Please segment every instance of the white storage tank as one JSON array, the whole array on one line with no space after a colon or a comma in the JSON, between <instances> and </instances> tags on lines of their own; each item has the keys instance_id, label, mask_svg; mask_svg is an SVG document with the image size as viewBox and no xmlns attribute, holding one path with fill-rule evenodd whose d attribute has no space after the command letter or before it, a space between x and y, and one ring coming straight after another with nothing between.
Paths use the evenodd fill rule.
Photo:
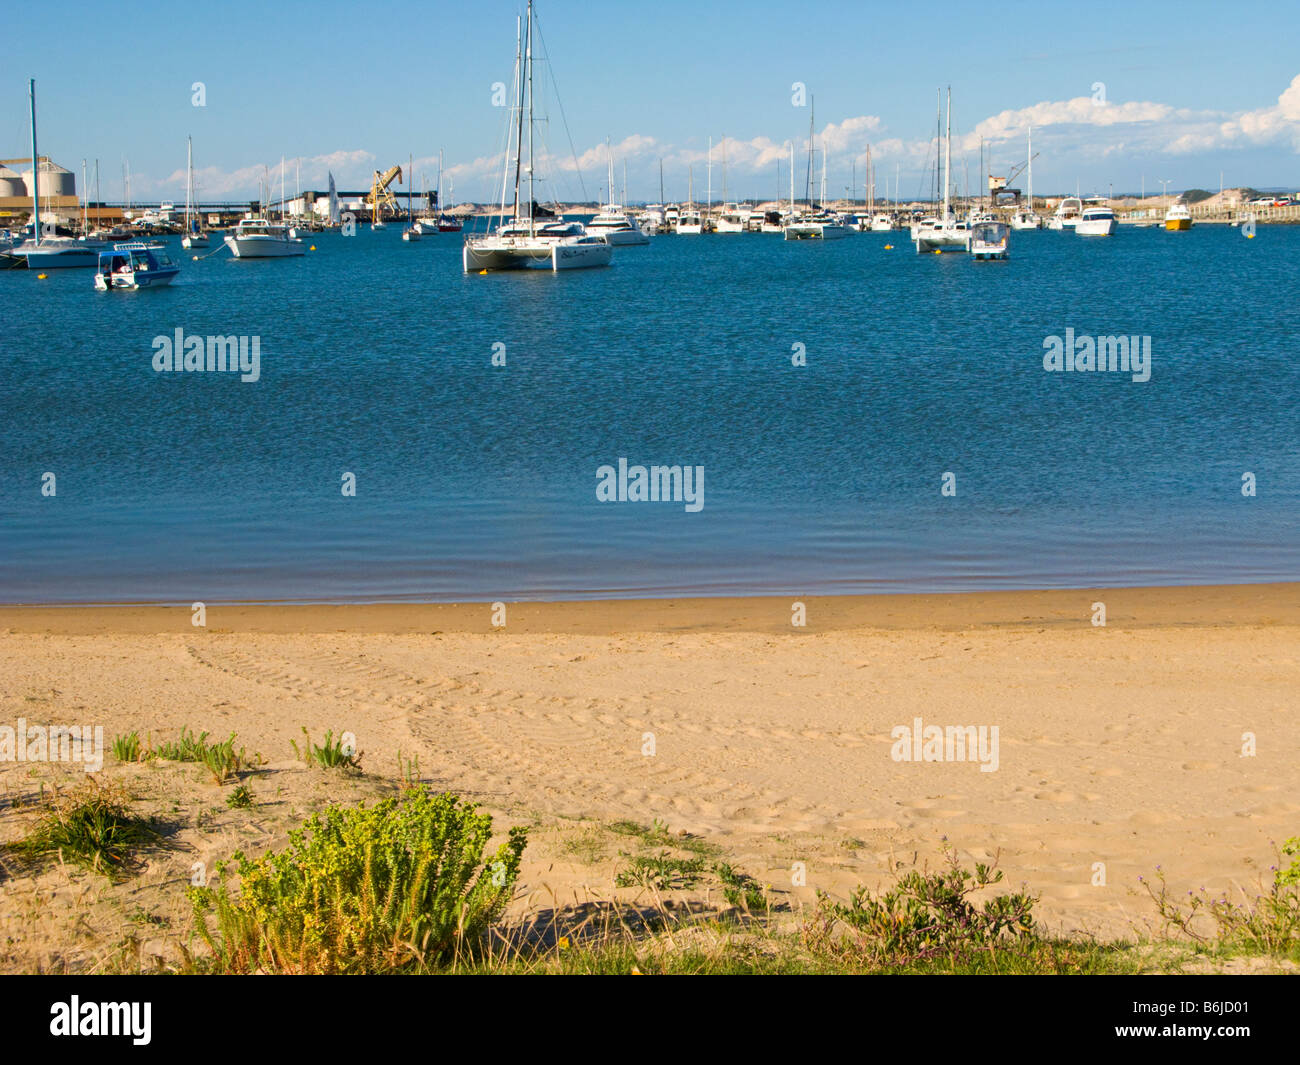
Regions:
<instances>
[{"instance_id":1,"label":"white storage tank","mask_svg":"<svg viewBox=\"0 0 1300 1065\"><path fill-rule=\"evenodd\" d=\"M29 196L25 183L19 174L5 166L0 166L0 197L20 198Z\"/></svg>"},{"instance_id":2,"label":"white storage tank","mask_svg":"<svg viewBox=\"0 0 1300 1065\"><path fill-rule=\"evenodd\" d=\"M40 166L40 194L42 198L61 196L76 197L75 178L72 172L47 159L42 159ZM24 195L32 196L32 170L28 169L21 174L25 189Z\"/></svg>"}]
</instances>

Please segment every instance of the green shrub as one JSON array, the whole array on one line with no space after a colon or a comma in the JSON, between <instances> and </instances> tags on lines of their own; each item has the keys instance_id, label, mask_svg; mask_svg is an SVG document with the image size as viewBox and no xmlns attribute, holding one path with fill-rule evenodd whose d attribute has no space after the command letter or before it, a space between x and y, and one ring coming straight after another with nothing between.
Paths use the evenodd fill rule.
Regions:
<instances>
[{"instance_id":1,"label":"green shrub","mask_svg":"<svg viewBox=\"0 0 1300 1065\"><path fill-rule=\"evenodd\" d=\"M633 856L621 851L621 856L629 859L629 865L617 874L615 881L616 887L628 887L637 886L658 890L689 888L698 883L704 866L703 860L699 858L680 858L665 850L657 855L641 855Z\"/></svg>"},{"instance_id":2,"label":"green shrub","mask_svg":"<svg viewBox=\"0 0 1300 1065\"><path fill-rule=\"evenodd\" d=\"M169 760L200 764L205 766L219 785L237 774L249 764L244 748L234 750L235 732L231 733L227 740L217 744L208 744L206 731L196 735L183 726L179 741L163 743L143 753L143 757L158 757Z\"/></svg>"},{"instance_id":3,"label":"green shrub","mask_svg":"<svg viewBox=\"0 0 1300 1065\"><path fill-rule=\"evenodd\" d=\"M226 799L226 805L233 809L242 809L251 808L254 804L252 794L247 784L241 784L233 789Z\"/></svg>"},{"instance_id":4,"label":"green shrub","mask_svg":"<svg viewBox=\"0 0 1300 1065\"><path fill-rule=\"evenodd\" d=\"M55 791L46 802L47 809L28 836L8 848L20 858L33 863L52 858L80 865L117 880L131 869L136 849L159 841L160 837L148 821L132 815L128 808L129 795L120 787L99 785L91 780L66 792Z\"/></svg>"},{"instance_id":5,"label":"green shrub","mask_svg":"<svg viewBox=\"0 0 1300 1065\"><path fill-rule=\"evenodd\" d=\"M851 955L877 966L906 966L937 958L961 959L1018 939L1037 937L1031 910L1037 899L1027 893L999 894L978 905L969 896L1002 880L1003 873L978 862L973 873L961 867L953 851L946 850L947 868L933 873L912 870L901 877L894 887L876 896L864 887L853 893L848 904L835 903L819 892L817 912L805 930L811 947L835 954Z\"/></svg>"},{"instance_id":6,"label":"green shrub","mask_svg":"<svg viewBox=\"0 0 1300 1065\"><path fill-rule=\"evenodd\" d=\"M359 768L361 754L345 746L343 738L347 733L341 733L338 740L334 739L332 730L325 733L323 745L314 745L311 741L307 729L303 726L304 744L301 750L295 741L290 741L296 755L308 766L317 765L327 768Z\"/></svg>"},{"instance_id":7,"label":"green shrub","mask_svg":"<svg viewBox=\"0 0 1300 1065\"><path fill-rule=\"evenodd\" d=\"M210 969L220 972L364 973L429 971L479 944L512 895L527 832L517 827L490 858L483 853L492 833L491 817L450 794L435 794L425 786L368 807L326 809L292 833L287 850L252 859L236 853L241 892L233 898L224 886L190 889L200 934L214 953ZM209 931L206 917L215 911L216 935ZM223 878L229 862L217 866Z\"/></svg>"}]
</instances>

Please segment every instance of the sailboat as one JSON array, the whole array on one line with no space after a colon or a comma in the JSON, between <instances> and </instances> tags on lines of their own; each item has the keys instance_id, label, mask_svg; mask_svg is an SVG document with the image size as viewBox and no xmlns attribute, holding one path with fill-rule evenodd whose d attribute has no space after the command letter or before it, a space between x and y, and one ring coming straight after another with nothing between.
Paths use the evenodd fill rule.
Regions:
<instances>
[{"instance_id":1,"label":"sailboat","mask_svg":"<svg viewBox=\"0 0 1300 1065\"><path fill-rule=\"evenodd\" d=\"M650 238L623 205L614 202L613 193L614 178L613 157L607 142L608 167L608 202L601 206L599 213L585 225L587 233L604 235L609 243L614 246L649 245ZM626 201L626 187L622 198Z\"/></svg>"},{"instance_id":2,"label":"sailboat","mask_svg":"<svg viewBox=\"0 0 1300 1065\"><path fill-rule=\"evenodd\" d=\"M203 230L199 213L195 208L194 183L192 161L192 138L187 136L187 188L184 229L185 235L180 242L185 249L209 247L210 243L209 235Z\"/></svg>"},{"instance_id":3,"label":"sailboat","mask_svg":"<svg viewBox=\"0 0 1300 1065\"><path fill-rule=\"evenodd\" d=\"M915 244L917 253L967 250L970 236L969 226L957 220L952 210L950 200L951 178L951 88L948 92L947 121L944 139L944 157L942 203L942 215L938 218L924 218L911 227L911 238Z\"/></svg>"},{"instance_id":4,"label":"sailboat","mask_svg":"<svg viewBox=\"0 0 1300 1065\"><path fill-rule=\"evenodd\" d=\"M1032 178L1032 163L1033 159L1032 144L1032 127L1028 128L1027 196L1027 205L1017 209L1013 215L1010 222L1011 228L1017 230L1036 230L1042 227L1042 219L1034 212L1033 205Z\"/></svg>"},{"instance_id":5,"label":"sailboat","mask_svg":"<svg viewBox=\"0 0 1300 1065\"><path fill-rule=\"evenodd\" d=\"M517 113L511 115L511 130L514 147L514 209L512 223L498 225L497 233L467 237L463 247L463 268L466 273L531 268L548 268L553 271L608 266L612 257L612 247L604 236L587 235L580 225L557 219L548 223L537 218L534 184L533 0L529 0L527 11L527 35L522 61L517 46L516 63ZM520 192L525 172L523 168L525 109L527 114L527 204L521 202ZM505 189L508 184L511 158L506 152L501 215L503 222L506 212Z\"/></svg>"},{"instance_id":6,"label":"sailboat","mask_svg":"<svg viewBox=\"0 0 1300 1065\"><path fill-rule=\"evenodd\" d=\"M412 177L407 187L408 209L408 217L407 224L402 233L401 238L404 242L419 241L423 232L414 223L411 198L414 181L413 168L413 157L408 155L408 176Z\"/></svg>"},{"instance_id":7,"label":"sailboat","mask_svg":"<svg viewBox=\"0 0 1300 1065\"><path fill-rule=\"evenodd\" d=\"M828 239L840 239L848 236L850 230L838 217L813 201L812 190L812 174L815 152L815 125L814 112L810 105L809 155L806 176L806 193L811 213L803 216L796 216L793 212L784 229L784 240ZM822 199L825 200L825 156L823 156Z\"/></svg>"},{"instance_id":8,"label":"sailboat","mask_svg":"<svg viewBox=\"0 0 1300 1065\"><path fill-rule=\"evenodd\" d=\"M109 246L106 242L57 235L43 235L40 210L40 184L41 158L38 153L37 143L35 79L29 81L30 95L32 158L32 238L6 252L7 257L22 257L29 269L92 267L97 265L99 252ZM50 226L52 234L55 226L51 221Z\"/></svg>"}]
</instances>

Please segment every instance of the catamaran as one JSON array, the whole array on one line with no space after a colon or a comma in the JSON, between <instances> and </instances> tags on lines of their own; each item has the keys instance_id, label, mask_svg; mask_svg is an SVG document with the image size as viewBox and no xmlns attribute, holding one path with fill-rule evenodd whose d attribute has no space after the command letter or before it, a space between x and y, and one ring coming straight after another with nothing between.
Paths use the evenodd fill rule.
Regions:
<instances>
[{"instance_id":1,"label":"catamaran","mask_svg":"<svg viewBox=\"0 0 1300 1065\"><path fill-rule=\"evenodd\" d=\"M912 226L910 234L918 253L968 250L970 235L969 224L956 219L950 204L951 138L951 89L948 88L947 121L944 144L942 216L925 218Z\"/></svg>"},{"instance_id":2,"label":"catamaran","mask_svg":"<svg viewBox=\"0 0 1300 1065\"><path fill-rule=\"evenodd\" d=\"M839 217L813 200L812 187L812 172L815 153L815 122L814 113L810 107L809 155L806 176L806 196L810 209L808 213L800 215L793 212L787 221L783 231L784 239L788 241L841 239L849 236L850 230ZM822 186L822 199L825 200L825 170L823 167Z\"/></svg>"},{"instance_id":3,"label":"catamaran","mask_svg":"<svg viewBox=\"0 0 1300 1065\"><path fill-rule=\"evenodd\" d=\"M574 232L567 226L539 225L535 217L534 175L533 0L528 0L526 45L521 58L517 44L516 75L517 107L510 117L514 157L514 202L513 223L499 226L496 233L467 237L463 247L463 270L468 273L547 267L553 271L608 266L611 260L612 248L605 236ZM527 205L521 202L522 167L525 105L528 114ZM508 182L511 158L507 150L500 218L506 217L505 187Z\"/></svg>"}]
</instances>

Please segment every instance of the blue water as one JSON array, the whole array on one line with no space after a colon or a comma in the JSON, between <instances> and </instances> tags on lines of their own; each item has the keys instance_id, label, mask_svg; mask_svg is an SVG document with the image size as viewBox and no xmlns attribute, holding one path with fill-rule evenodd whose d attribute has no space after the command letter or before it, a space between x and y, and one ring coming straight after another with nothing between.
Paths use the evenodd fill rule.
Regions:
<instances>
[{"instance_id":1,"label":"blue water","mask_svg":"<svg viewBox=\"0 0 1300 1065\"><path fill-rule=\"evenodd\" d=\"M468 600L983 589L1300 580L1300 307L1295 298L1300 228L1261 226L1254 241L1229 228L1203 226L1182 234L1126 229L1107 241L1049 232L1013 234L1011 261L978 265L962 255L916 256L903 233L862 235L820 245L755 235L657 238L649 248L618 249L610 270L463 276L456 234L404 245L397 229L315 237L316 250L299 260L233 261L224 250L185 267L170 290L97 294L88 270L0 273L4 329L0 384L0 602ZM1075 333L1151 335L1152 378L1142 385L1121 374L1049 374L1042 369L1043 338ZM261 381L243 384L232 374L154 373L154 336L185 333L260 336ZM623 456L631 462L705 466L704 505L597 502L596 469ZM340 493L344 471L357 475L355 499ZM1244 471L1257 477L1257 497L1242 497ZM806 346L807 367L791 366L792 345ZM56 496L41 496L44 472L56 474ZM956 496L940 494L944 472L956 474ZM495 343L505 344L507 367L490 365Z\"/></svg>"}]
</instances>

